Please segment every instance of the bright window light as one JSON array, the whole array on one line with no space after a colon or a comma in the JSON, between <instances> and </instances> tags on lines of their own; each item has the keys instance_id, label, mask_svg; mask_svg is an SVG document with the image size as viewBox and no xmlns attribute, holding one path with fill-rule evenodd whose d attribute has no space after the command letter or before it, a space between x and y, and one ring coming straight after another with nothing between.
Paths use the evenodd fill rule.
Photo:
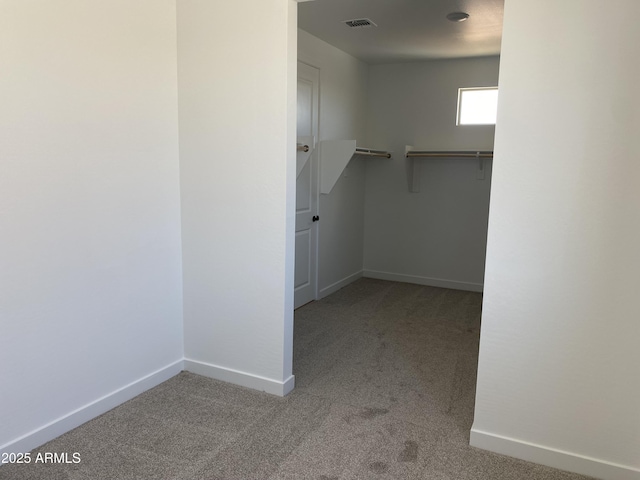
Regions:
<instances>
[{"instance_id":1,"label":"bright window light","mask_svg":"<svg viewBox=\"0 0 640 480\"><path fill-rule=\"evenodd\" d=\"M482 87L480 88L460 88L458 98L458 106L457 125L491 125L496 123L498 95L498 87Z\"/></svg>"}]
</instances>

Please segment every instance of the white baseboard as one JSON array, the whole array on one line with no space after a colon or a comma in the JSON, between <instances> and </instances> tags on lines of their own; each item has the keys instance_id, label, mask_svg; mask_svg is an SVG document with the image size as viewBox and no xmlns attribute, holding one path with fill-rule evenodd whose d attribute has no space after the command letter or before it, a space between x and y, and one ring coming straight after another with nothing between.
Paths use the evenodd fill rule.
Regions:
<instances>
[{"instance_id":1,"label":"white baseboard","mask_svg":"<svg viewBox=\"0 0 640 480\"><path fill-rule=\"evenodd\" d=\"M321 299L337 291L351 283L357 280L363 276L363 271L359 271L344 278L330 285L319 290L318 295L318 299Z\"/></svg>"},{"instance_id":2,"label":"white baseboard","mask_svg":"<svg viewBox=\"0 0 640 480\"><path fill-rule=\"evenodd\" d=\"M295 377L292 375L284 381L280 381L214 365L198 361L184 358L184 369L190 372L218 380L280 396L284 396L293 390L295 383Z\"/></svg>"},{"instance_id":3,"label":"white baseboard","mask_svg":"<svg viewBox=\"0 0 640 480\"><path fill-rule=\"evenodd\" d=\"M551 448L493 434L477 430L472 428L470 438L471 446L536 463L605 480L640 480L640 470L630 467L616 464Z\"/></svg>"},{"instance_id":4,"label":"white baseboard","mask_svg":"<svg viewBox=\"0 0 640 480\"><path fill-rule=\"evenodd\" d=\"M183 369L183 361L180 360L135 381L63 416L4 445L0 446L0 453L10 453L27 452L50 441L59 436L108 411L180 373Z\"/></svg>"},{"instance_id":5,"label":"white baseboard","mask_svg":"<svg viewBox=\"0 0 640 480\"><path fill-rule=\"evenodd\" d=\"M468 291L479 292L483 292L483 284L477 283L464 282L427 277L370 270L364 270L362 275L366 278L370 278L415 284Z\"/></svg>"}]
</instances>

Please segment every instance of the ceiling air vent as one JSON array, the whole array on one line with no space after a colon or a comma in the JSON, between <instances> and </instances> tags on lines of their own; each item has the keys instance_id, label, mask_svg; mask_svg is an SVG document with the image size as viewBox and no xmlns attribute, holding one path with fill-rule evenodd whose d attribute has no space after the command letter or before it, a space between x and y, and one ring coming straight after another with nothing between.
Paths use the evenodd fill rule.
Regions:
<instances>
[{"instance_id":1,"label":"ceiling air vent","mask_svg":"<svg viewBox=\"0 0 640 480\"><path fill-rule=\"evenodd\" d=\"M360 18L362 19L357 19L349 20L342 22L344 23L348 26L353 28L360 27L377 27L377 24L376 24L371 20L367 18Z\"/></svg>"}]
</instances>

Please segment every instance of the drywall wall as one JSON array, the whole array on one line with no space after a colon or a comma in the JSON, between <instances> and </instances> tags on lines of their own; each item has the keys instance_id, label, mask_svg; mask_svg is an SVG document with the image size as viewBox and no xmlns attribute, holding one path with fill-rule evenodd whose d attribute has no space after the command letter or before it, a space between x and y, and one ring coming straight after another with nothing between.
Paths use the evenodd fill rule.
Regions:
<instances>
[{"instance_id":1,"label":"drywall wall","mask_svg":"<svg viewBox=\"0 0 640 480\"><path fill-rule=\"evenodd\" d=\"M194 372L281 395L293 388L292 357L294 227L295 223L296 20L297 4L292 0L255 0L239 2L214 2L195 0L179 0L177 4L178 22L178 66L184 298L185 368Z\"/></svg>"},{"instance_id":2,"label":"drywall wall","mask_svg":"<svg viewBox=\"0 0 640 480\"><path fill-rule=\"evenodd\" d=\"M366 178L364 276L470 290L481 290L483 281L487 222L491 176L491 159L484 161L484 180L477 180L479 162L475 159L418 159L420 191L416 193L409 192L407 180L407 161L404 156L405 144L424 150L493 150L494 126L456 126L457 95L459 87L497 86L499 57L481 58L370 66L368 113L368 142L371 147L393 150L393 160L376 159L367 164Z\"/></svg>"},{"instance_id":3,"label":"drywall wall","mask_svg":"<svg viewBox=\"0 0 640 480\"><path fill-rule=\"evenodd\" d=\"M101 2L32 0L0 2L0 159L0 386L0 452L23 452L45 442L149 388L181 370L183 357L178 159L175 4L171 1L146 0Z\"/></svg>"},{"instance_id":4,"label":"drywall wall","mask_svg":"<svg viewBox=\"0 0 640 480\"><path fill-rule=\"evenodd\" d=\"M320 195L319 212L320 217L318 266L318 289L320 297L326 296L361 276L363 267L364 221L364 197L365 159L354 157L330 193ZM320 111L319 132L320 140L355 139L358 145L364 145L366 133L367 86L368 65L300 29L298 35L298 57L301 61L320 69Z\"/></svg>"},{"instance_id":5,"label":"drywall wall","mask_svg":"<svg viewBox=\"0 0 640 480\"><path fill-rule=\"evenodd\" d=\"M640 145L636 139L640 126L640 106L635 100L640 66L636 60L640 34L637 27L640 5L636 0L619 0L609 4L596 0L506 0L500 80L500 99L497 125L475 418L471 439L473 445L605 479L640 479L640 348L640 304L637 297L640 290L640 188Z\"/></svg>"}]
</instances>

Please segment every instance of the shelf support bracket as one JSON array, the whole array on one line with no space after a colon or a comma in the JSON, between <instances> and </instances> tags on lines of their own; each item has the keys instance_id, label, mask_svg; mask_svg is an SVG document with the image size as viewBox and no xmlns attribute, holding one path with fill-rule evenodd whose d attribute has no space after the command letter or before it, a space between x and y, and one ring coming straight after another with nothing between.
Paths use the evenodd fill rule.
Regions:
<instances>
[{"instance_id":1,"label":"shelf support bracket","mask_svg":"<svg viewBox=\"0 0 640 480\"><path fill-rule=\"evenodd\" d=\"M406 172L408 187L409 192L414 193L420 193L420 177L421 173L420 169L421 163L418 159L411 157L407 157L407 153L415 148L413 146L405 145Z\"/></svg>"},{"instance_id":2,"label":"shelf support bracket","mask_svg":"<svg viewBox=\"0 0 640 480\"><path fill-rule=\"evenodd\" d=\"M480 180L484 180L485 178L485 164L484 157L480 156L480 152L476 152L476 158L478 162L478 171L477 169L476 179Z\"/></svg>"}]
</instances>

